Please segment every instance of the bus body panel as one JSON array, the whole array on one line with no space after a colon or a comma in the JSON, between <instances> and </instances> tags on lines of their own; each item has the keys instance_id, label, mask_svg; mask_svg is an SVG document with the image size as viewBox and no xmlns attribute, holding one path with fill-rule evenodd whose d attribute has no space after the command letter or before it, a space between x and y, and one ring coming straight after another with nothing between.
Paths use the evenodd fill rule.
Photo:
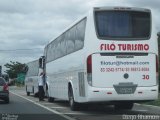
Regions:
<instances>
[{"instance_id":1,"label":"bus body panel","mask_svg":"<svg viewBox=\"0 0 160 120\"><path fill-rule=\"evenodd\" d=\"M33 93L37 93L38 91L38 76L29 76L31 77L26 77L25 80L25 85L27 89L27 92Z\"/></svg>"},{"instance_id":2,"label":"bus body panel","mask_svg":"<svg viewBox=\"0 0 160 120\"><path fill-rule=\"evenodd\" d=\"M46 64L46 68L49 85L49 96L56 98L59 98L64 100L68 100L68 84L71 80L72 82L73 86L73 90L75 93L75 98L76 100L79 96L78 76L78 73L84 71L84 51L82 50L80 50L74 53L56 60L52 62ZM82 57L79 57L80 56Z\"/></svg>"},{"instance_id":3,"label":"bus body panel","mask_svg":"<svg viewBox=\"0 0 160 120\"><path fill-rule=\"evenodd\" d=\"M103 87L101 88L108 87L110 88L117 84L126 82L135 84L139 86L152 86L156 85L156 66L155 61L156 63L156 58L155 54L137 54L133 55L130 53L126 54L122 54L118 53L116 55L112 54L101 54L97 53L99 54L92 54L92 81L93 86L98 87Z\"/></svg>"},{"instance_id":4,"label":"bus body panel","mask_svg":"<svg viewBox=\"0 0 160 120\"><path fill-rule=\"evenodd\" d=\"M86 31L89 31L86 38L85 49L86 47L86 60L89 55L93 55L92 62L92 78L93 86L87 86L87 90L85 91L88 91L87 95L87 100L86 102L110 101L119 100L132 100L136 101L147 100L153 100L158 99L158 90L157 79L156 66L157 66L156 62L156 58L158 55L158 46L155 27L154 22L152 22L151 35L149 39L147 40L138 40L140 39L132 40L102 40L97 38L95 27L95 22L93 19L88 22L87 24L91 28ZM140 73L138 71L136 72L131 73L132 79L128 80L124 78L124 74L121 74L121 72L115 73L116 74L109 72L108 74L107 72L103 73L100 72L100 68L102 68L101 63L101 61L107 61L112 62L117 60L115 57L111 56L105 57L107 56L100 56L101 52L103 54L112 54L116 53L122 55L126 53L130 56L134 54L145 53L149 55L145 56L139 56L135 57L133 61L149 61L150 65L149 66L149 72L145 71L144 71ZM135 82L134 78L138 78L136 80L137 87L138 86L135 91L134 94L117 94L114 87L113 86L114 84L125 83L133 83ZM135 47L137 45L143 46L143 49L136 49L136 50L130 48L126 49L122 47L126 45L130 45ZM150 79L150 76L148 81L148 75L147 75L147 79L146 81L146 76L142 76L147 74L152 75ZM115 49L110 49L111 44L112 45L116 46ZM93 18L95 18L93 14L88 15L92 18ZM112 92L112 95L107 95L107 92ZM145 77L145 80L143 80L143 77ZM144 49L145 45L146 49ZM133 71L135 70L137 69L133 69ZM141 95L141 91L143 91L142 93ZM142 87L145 86L147 87Z\"/></svg>"},{"instance_id":5,"label":"bus body panel","mask_svg":"<svg viewBox=\"0 0 160 120\"><path fill-rule=\"evenodd\" d=\"M40 61L37 60L27 63L28 69L25 79L26 92L33 93L34 94L38 93L38 80L39 76L38 76L41 71L39 68L39 62Z\"/></svg>"},{"instance_id":6,"label":"bus body panel","mask_svg":"<svg viewBox=\"0 0 160 120\"><path fill-rule=\"evenodd\" d=\"M117 94L117 93L114 88L106 88L90 87L88 89L88 94L86 103L87 102L105 102L109 101L107 102L114 101L131 101L136 102L134 101L138 102L139 100L139 102L143 101L154 100L158 99L158 85L154 86L148 87L137 87L137 88L134 94ZM113 94L108 94L108 93L112 93Z\"/></svg>"}]
</instances>

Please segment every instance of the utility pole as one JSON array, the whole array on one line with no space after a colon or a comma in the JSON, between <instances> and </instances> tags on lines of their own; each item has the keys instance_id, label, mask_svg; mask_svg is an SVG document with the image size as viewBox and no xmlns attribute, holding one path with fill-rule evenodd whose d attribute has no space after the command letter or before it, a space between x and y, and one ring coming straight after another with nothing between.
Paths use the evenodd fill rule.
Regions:
<instances>
[{"instance_id":1,"label":"utility pole","mask_svg":"<svg viewBox=\"0 0 160 120\"><path fill-rule=\"evenodd\" d=\"M2 66L0 66L0 77L2 77Z\"/></svg>"}]
</instances>

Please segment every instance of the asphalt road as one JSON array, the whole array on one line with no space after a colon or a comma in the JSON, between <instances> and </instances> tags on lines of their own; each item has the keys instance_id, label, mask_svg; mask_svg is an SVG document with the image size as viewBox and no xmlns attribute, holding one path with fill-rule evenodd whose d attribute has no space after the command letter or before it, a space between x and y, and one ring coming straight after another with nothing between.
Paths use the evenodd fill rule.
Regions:
<instances>
[{"instance_id":1,"label":"asphalt road","mask_svg":"<svg viewBox=\"0 0 160 120\"><path fill-rule=\"evenodd\" d=\"M4 119L8 117L9 118L8 120L12 119L10 118L18 118L14 120L66 120L66 119L60 116L37 105L36 105L29 101L22 98L11 93L10 94L10 103L8 104L6 104L2 101L0 101L0 120L7 120L7 119Z\"/></svg>"},{"instance_id":2,"label":"asphalt road","mask_svg":"<svg viewBox=\"0 0 160 120\"><path fill-rule=\"evenodd\" d=\"M7 105L7 104L0 103L0 113L12 113L20 115L20 117L23 116L27 117L28 116L32 118L39 116L42 120L49 120L49 116L53 120L61 120L65 119L70 120L149 120L160 120L160 107L152 107L135 104L132 110L125 110L115 111L113 107L114 106L100 105L96 105L94 104L87 106L87 109L83 109L79 111L72 111L70 110L68 102L60 100L56 100L55 102L51 103L47 102L46 98L45 101L41 102L38 101L38 98L33 97L33 95L29 96L26 95L25 88L13 88L10 90L13 94L12 93L10 97L11 99L11 103ZM33 120L29 118L28 118L28 120Z\"/></svg>"}]
</instances>

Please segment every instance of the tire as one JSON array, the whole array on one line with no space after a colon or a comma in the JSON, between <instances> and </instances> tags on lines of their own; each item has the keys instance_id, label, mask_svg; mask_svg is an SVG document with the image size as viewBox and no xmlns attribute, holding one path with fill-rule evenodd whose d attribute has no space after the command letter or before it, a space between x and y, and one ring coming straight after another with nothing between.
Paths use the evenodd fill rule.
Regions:
<instances>
[{"instance_id":1,"label":"tire","mask_svg":"<svg viewBox=\"0 0 160 120\"><path fill-rule=\"evenodd\" d=\"M46 88L45 92L46 90L45 97L48 98L49 98L48 87L47 83L46 86L45 90Z\"/></svg>"},{"instance_id":2,"label":"tire","mask_svg":"<svg viewBox=\"0 0 160 120\"><path fill-rule=\"evenodd\" d=\"M32 86L32 92L34 95L34 86Z\"/></svg>"},{"instance_id":3,"label":"tire","mask_svg":"<svg viewBox=\"0 0 160 120\"><path fill-rule=\"evenodd\" d=\"M133 107L134 103L130 102L129 103L125 103L115 104L115 110L131 110Z\"/></svg>"},{"instance_id":4,"label":"tire","mask_svg":"<svg viewBox=\"0 0 160 120\"><path fill-rule=\"evenodd\" d=\"M5 103L8 104L9 104L10 100L9 102L9 98L8 96L5 100Z\"/></svg>"},{"instance_id":5,"label":"tire","mask_svg":"<svg viewBox=\"0 0 160 120\"><path fill-rule=\"evenodd\" d=\"M39 97L39 93L38 92L34 94L34 97Z\"/></svg>"},{"instance_id":6,"label":"tire","mask_svg":"<svg viewBox=\"0 0 160 120\"><path fill-rule=\"evenodd\" d=\"M52 97L48 97L48 102L54 102L54 98Z\"/></svg>"},{"instance_id":7,"label":"tire","mask_svg":"<svg viewBox=\"0 0 160 120\"><path fill-rule=\"evenodd\" d=\"M26 93L28 97L30 94L31 93L27 91L27 85L26 88Z\"/></svg>"},{"instance_id":8,"label":"tire","mask_svg":"<svg viewBox=\"0 0 160 120\"><path fill-rule=\"evenodd\" d=\"M68 95L69 97L69 101L70 107L72 111L76 111L79 110L79 106L78 103L75 102L74 99L73 91L71 87L70 86Z\"/></svg>"},{"instance_id":9,"label":"tire","mask_svg":"<svg viewBox=\"0 0 160 120\"><path fill-rule=\"evenodd\" d=\"M27 92L27 96L30 96L30 92Z\"/></svg>"}]
</instances>

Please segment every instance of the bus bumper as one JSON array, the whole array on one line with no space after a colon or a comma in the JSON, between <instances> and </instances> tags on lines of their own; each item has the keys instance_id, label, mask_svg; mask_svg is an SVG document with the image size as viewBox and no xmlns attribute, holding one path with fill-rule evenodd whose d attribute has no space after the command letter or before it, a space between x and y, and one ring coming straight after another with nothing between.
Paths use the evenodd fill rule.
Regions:
<instances>
[{"instance_id":1,"label":"bus bumper","mask_svg":"<svg viewBox=\"0 0 160 120\"><path fill-rule=\"evenodd\" d=\"M90 87L88 91L87 103L88 102L102 102L119 101L143 101L154 100L158 99L158 86L154 86L150 87L137 87L134 93L132 94L117 94L117 93L114 88L102 88Z\"/></svg>"}]
</instances>

